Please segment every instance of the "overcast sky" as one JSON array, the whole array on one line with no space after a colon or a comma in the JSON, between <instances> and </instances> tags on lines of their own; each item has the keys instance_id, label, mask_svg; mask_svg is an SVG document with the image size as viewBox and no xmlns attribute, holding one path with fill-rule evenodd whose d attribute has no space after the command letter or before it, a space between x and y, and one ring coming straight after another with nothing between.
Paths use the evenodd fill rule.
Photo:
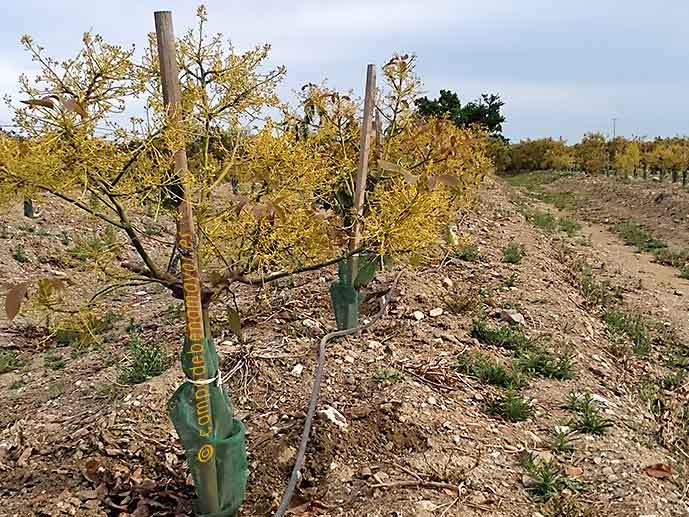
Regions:
<instances>
[{"instance_id":1,"label":"overcast sky","mask_svg":"<svg viewBox=\"0 0 689 517\"><path fill-rule=\"evenodd\" d=\"M474 98L483 92L497 92L505 101L505 133L511 140L560 135L573 142L592 129L611 133L613 117L617 117L617 134L645 136L689 134L689 0L582 0L565 2L552 0L252 0L207 0L211 29L228 35L239 50L267 41L273 45L271 64L285 64L288 72L283 93L326 78L332 87L362 91L366 62L384 63L394 51L417 53L418 69L429 95L436 96L440 88L457 91L463 101ZM93 0L3 0L0 28L0 92L13 94L18 73L32 71L33 65L18 43L21 35L28 32L55 57L63 58L75 54L84 31L91 30L116 43L144 45L147 32L153 31L153 10L172 9L177 34L192 25L197 2L186 0L123 0L106 2ZM5 106L0 109L0 123L10 122Z\"/></svg>"}]
</instances>

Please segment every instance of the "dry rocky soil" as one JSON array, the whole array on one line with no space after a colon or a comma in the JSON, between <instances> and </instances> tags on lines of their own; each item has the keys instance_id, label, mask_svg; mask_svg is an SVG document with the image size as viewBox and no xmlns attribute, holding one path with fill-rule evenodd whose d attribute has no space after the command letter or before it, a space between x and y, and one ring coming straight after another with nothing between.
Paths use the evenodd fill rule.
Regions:
<instances>
[{"instance_id":1,"label":"dry rocky soil","mask_svg":"<svg viewBox=\"0 0 689 517\"><path fill-rule=\"evenodd\" d=\"M681 268L658 263L653 255L625 244L613 229L618 222L635 222L675 249L689 248L689 194L678 187L643 181L534 174L485 184L477 208L460 216L457 230L473 237L475 245L443 254L432 262L403 273L386 317L365 333L329 344L318 409L335 408L347 422L339 426L318 412L291 515L374 516L689 516L689 384L684 372L689 361L689 281L681 277ZM183 377L175 358L183 328L179 303L160 287L147 285L111 293L103 303L111 315L88 337L47 331L58 315L42 318L29 311L11 321L0 319L0 516L116 516L189 515L193 490L179 442L166 413L166 402ZM241 287L235 292L242 314L243 340L233 337L225 312L229 298L214 305L214 329L225 379L238 416L246 425L251 477L240 516L268 516L276 509L295 458L311 388L318 339L334 328L327 289L335 270L323 270L261 288ZM87 298L97 291L105 273L78 259L74 244L103 228L72 210L44 200L38 219L23 219L20 206L0 216L0 284L8 285L50 273L70 279L69 296ZM132 386L121 382L133 339L161 346L170 367L159 375ZM395 271L382 272L369 290L378 291L390 283ZM373 298L363 309L370 315L378 309ZM120 259L130 253L123 244Z\"/></svg>"}]
</instances>

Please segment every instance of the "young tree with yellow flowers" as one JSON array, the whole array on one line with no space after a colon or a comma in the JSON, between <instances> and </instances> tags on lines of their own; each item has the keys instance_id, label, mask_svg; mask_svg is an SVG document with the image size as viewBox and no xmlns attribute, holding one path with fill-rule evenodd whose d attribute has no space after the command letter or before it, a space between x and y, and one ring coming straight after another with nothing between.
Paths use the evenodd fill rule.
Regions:
<instances>
[{"instance_id":1,"label":"young tree with yellow flowers","mask_svg":"<svg viewBox=\"0 0 689 517\"><path fill-rule=\"evenodd\" d=\"M290 109L276 96L276 87L285 75L284 67L267 68L268 45L240 53L225 44L222 35L207 33L207 11L201 6L197 12L197 26L177 40L177 62L180 70L181 110L176 117L169 117L162 97L156 40L153 34L143 59L136 59L134 49L113 45L90 33L83 34L82 48L75 57L62 61L49 57L43 48L26 35L21 42L41 70L35 79L20 77L21 104L11 104L22 139L0 136L0 203L6 205L25 198L54 197L115 229L128 242L131 256L117 264L114 254L103 254L99 263L116 282L97 290L86 306L93 308L113 289L153 282L165 286L177 299L183 296L183 277L177 266L189 245L198 254L203 277L201 298L206 321L210 302L237 282L256 284L341 261L352 252L345 246L355 221L363 230L359 252L366 251L370 257L390 256L413 261L424 260L457 211L471 201L491 165L487 154L488 136L480 128L458 128L445 118L422 118L413 108L422 84L415 72L415 56L397 55L382 67L386 85L378 92L376 107L384 121L380 144L370 159L362 220L352 212L360 132L361 103L352 96L314 85L305 86L299 110ZM192 203L198 242L186 243L152 237L145 230L146 213L170 226L181 199L182 183L171 167L172 157L179 149L186 149L189 169L184 180L185 197ZM61 284L42 282L37 299L46 307L55 307ZM277 108L285 114L280 118L267 118L264 113ZM22 298L28 287L23 283L11 293ZM78 310L83 300L71 302Z\"/></svg>"}]
</instances>

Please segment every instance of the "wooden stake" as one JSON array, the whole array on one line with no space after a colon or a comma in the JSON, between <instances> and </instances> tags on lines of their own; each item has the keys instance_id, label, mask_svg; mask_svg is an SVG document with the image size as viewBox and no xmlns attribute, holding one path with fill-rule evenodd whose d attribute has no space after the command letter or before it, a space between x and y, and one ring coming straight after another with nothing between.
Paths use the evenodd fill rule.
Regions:
<instances>
[{"instance_id":1,"label":"wooden stake","mask_svg":"<svg viewBox=\"0 0 689 517\"><path fill-rule=\"evenodd\" d=\"M187 175L188 171L186 151L182 148L175 151L173 158L173 173L179 178L182 188L181 201L178 207L176 224L177 234L177 245L181 252L181 265L183 273L183 295L185 307L185 331L187 339L191 341L202 341L207 335L203 324L202 307L202 291L197 256L195 251L196 239L192 208L189 196ZM181 119L181 97L172 16L171 11L158 11L154 13L162 90L165 107L167 111L167 122L174 127ZM200 482L196 489L205 514L219 511L216 463L214 456L209 462L198 462ZM212 408L209 408L210 415L212 420Z\"/></svg>"},{"instance_id":2,"label":"wooden stake","mask_svg":"<svg viewBox=\"0 0 689 517\"><path fill-rule=\"evenodd\" d=\"M351 252L356 251L360 246L366 187L368 168L368 161L370 149L370 132L374 108L375 76L376 70L374 64L368 64L367 69L366 87L365 91L363 119L361 125L360 146L353 208L355 219L349 247ZM358 270L357 257L353 254L349 260L349 268L350 280L353 285Z\"/></svg>"}]
</instances>

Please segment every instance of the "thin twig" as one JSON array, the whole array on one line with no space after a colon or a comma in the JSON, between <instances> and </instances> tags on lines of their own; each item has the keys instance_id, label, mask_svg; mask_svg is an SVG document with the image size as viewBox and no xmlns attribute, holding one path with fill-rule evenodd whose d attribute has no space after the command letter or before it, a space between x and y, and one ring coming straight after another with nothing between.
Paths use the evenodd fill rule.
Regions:
<instances>
[{"instance_id":1,"label":"thin twig","mask_svg":"<svg viewBox=\"0 0 689 517\"><path fill-rule=\"evenodd\" d=\"M454 485L450 483L431 481L415 480L411 481L401 481L386 483L381 483L370 485L371 488L401 488L416 487L436 489L447 490L452 490L456 492L458 497L461 495L461 485Z\"/></svg>"}]
</instances>

